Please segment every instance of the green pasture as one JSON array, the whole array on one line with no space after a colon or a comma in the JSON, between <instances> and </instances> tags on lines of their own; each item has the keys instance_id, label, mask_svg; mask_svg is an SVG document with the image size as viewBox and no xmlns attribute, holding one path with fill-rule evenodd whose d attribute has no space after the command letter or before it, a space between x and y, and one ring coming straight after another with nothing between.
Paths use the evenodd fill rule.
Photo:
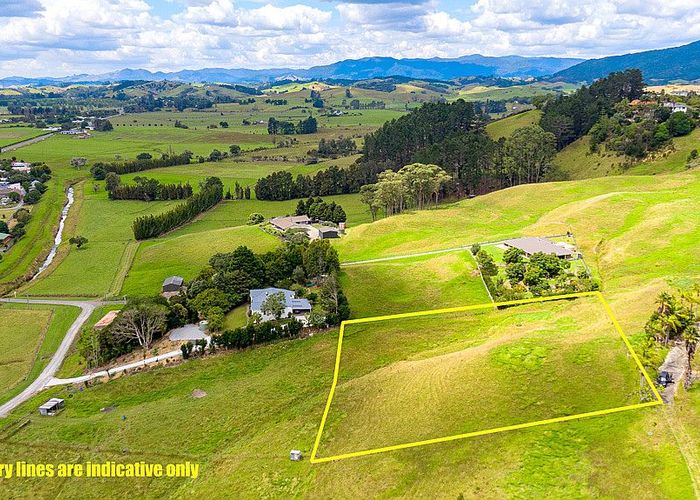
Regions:
<instances>
[{"instance_id":1,"label":"green pasture","mask_svg":"<svg viewBox=\"0 0 700 500\"><path fill-rule=\"evenodd\" d=\"M568 303L542 303L497 310L491 308L477 311L349 325L345 328L338 383L319 451L323 457L531 422L552 418L630 405L646 401L646 394L639 395L639 373L598 299L587 298Z\"/></svg>"},{"instance_id":2,"label":"green pasture","mask_svg":"<svg viewBox=\"0 0 700 500\"><path fill-rule=\"evenodd\" d=\"M490 302L490 300L477 269L474 261L467 251L433 255L349 266L344 268L341 281L351 306L352 317L367 317Z\"/></svg>"},{"instance_id":3,"label":"green pasture","mask_svg":"<svg viewBox=\"0 0 700 500\"><path fill-rule=\"evenodd\" d=\"M486 132L493 140L497 140L503 137L509 137L516 129L538 124L542 113L538 110L531 110L491 122L486 127Z\"/></svg>"},{"instance_id":4,"label":"green pasture","mask_svg":"<svg viewBox=\"0 0 700 500\"><path fill-rule=\"evenodd\" d=\"M31 411L48 396L67 397L67 409L54 419L36 419L0 444L0 460L11 463L19 455L41 462L104 460L168 463L189 460L201 466L199 479L66 479L60 483L64 495L174 495L215 496L234 491L238 497L354 497L359 495L455 497L462 495L495 497L590 496L621 498L628 494L630 466L636 471L635 484L650 497L693 498L691 480L663 411L652 409L565 423L327 464L311 465L308 460L331 382L338 337L333 331L302 340L287 341L134 375L78 392L68 388L55 388L27 402L13 415L16 419ZM451 374L443 385L421 378L401 387L402 391L381 393L363 412L379 408L391 396L412 395L417 388L429 385L429 392L418 394L429 401L407 426L390 427L407 419L407 414L388 414L380 427L366 430L368 436L381 437L371 431L388 432L387 438L405 432L439 432L443 428L500 419L516 408L522 418L550 409L570 411L582 406L615 402L635 393L637 378L620 368L630 361L619 355L619 342L579 333L568 340L564 334L574 328L567 316L577 318L577 303L572 303L559 315L507 310L508 319L476 334L448 330L450 323L434 323L426 330L405 329L395 332L406 342L370 342L378 337L349 336L347 347L373 346L347 359L343 373L365 382L378 370L446 360L425 374L440 377L440 368ZM25 479L0 483L5 494L50 496L57 488L52 481ZM482 349L487 348L479 363L449 370L451 357ZM549 392L524 377L531 370L549 378ZM341 397L359 395L361 384L343 380ZM323 440L326 447L348 445L347 437L338 433ZM464 407L457 396L488 398L477 408ZM289 449L301 449L306 459L300 462L289 461ZM685 405L697 405L698 395L691 392ZM199 400L190 395L195 388L208 394ZM569 377L554 377L567 368L574 370ZM0 423L0 431L14 424L11 418ZM371 385L367 395L378 393L380 387ZM557 395L572 397L569 405ZM631 383L629 394L618 392ZM552 336L558 341L551 345L545 341ZM329 432L341 430L331 422Z\"/></svg>"},{"instance_id":5,"label":"green pasture","mask_svg":"<svg viewBox=\"0 0 700 500\"><path fill-rule=\"evenodd\" d=\"M46 133L43 129L38 129L34 127L9 125L0 125L0 147L1 147L16 143L33 138ZM22 154L18 152L17 154Z\"/></svg>"},{"instance_id":6,"label":"green pasture","mask_svg":"<svg viewBox=\"0 0 700 500\"><path fill-rule=\"evenodd\" d=\"M48 363L63 339L68 328L77 317L80 310L74 307L25 304L12 304L2 303L0 307L0 339L4 346L0 359L0 402L4 402L18 394L38 376Z\"/></svg>"}]
</instances>

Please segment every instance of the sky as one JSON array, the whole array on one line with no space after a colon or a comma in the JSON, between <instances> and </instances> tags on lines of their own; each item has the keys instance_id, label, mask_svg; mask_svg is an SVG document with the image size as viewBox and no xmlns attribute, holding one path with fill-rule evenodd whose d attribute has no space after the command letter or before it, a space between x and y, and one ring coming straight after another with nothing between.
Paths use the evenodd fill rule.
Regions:
<instances>
[{"instance_id":1,"label":"sky","mask_svg":"<svg viewBox=\"0 0 700 500\"><path fill-rule=\"evenodd\" d=\"M455 57L477 53L488 55L560 56L589 58L679 45L700 39L700 8L695 0L279 0L0 0L0 76L64 76L84 73L99 74L125 68L140 68L156 71L210 68L303 68L370 56L415 57Z\"/></svg>"}]
</instances>

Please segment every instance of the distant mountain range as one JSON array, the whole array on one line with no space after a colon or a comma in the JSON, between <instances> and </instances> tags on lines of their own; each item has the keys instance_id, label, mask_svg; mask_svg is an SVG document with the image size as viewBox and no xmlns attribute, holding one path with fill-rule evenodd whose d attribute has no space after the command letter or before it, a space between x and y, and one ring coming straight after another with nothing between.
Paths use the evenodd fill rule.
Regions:
<instances>
[{"instance_id":1,"label":"distant mountain range","mask_svg":"<svg viewBox=\"0 0 700 500\"><path fill-rule=\"evenodd\" d=\"M665 49L653 50L630 54L588 60L555 73L552 78L556 80L571 82L589 82L603 77L612 72L633 68L637 68L641 70L647 83L656 84L661 84L673 81L693 81L700 80L700 40L683 46Z\"/></svg>"},{"instance_id":2,"label":"distant mountain range","mask_svg":"<svg viewBox=\"0 0 700 500\"><path fill-rule=\"evenodd\" d=\"M581 62L582 59L546 57L525 57L515 56L489 57L478 55L471 55L453 59L398 59L387 57L374 57L355 60L346 60L327 65L303 69L282 68L257 70L213 68L172 72L152 72L141 69L125 69L109 73L94 75L84 74L58 78L45 77L39 78L12 77L0 79L0 85L6 86L17 85L47 85L51 84L111 82L129 80L170 80L191 83L205 82L214 83L262 83L283 79L338 79L357 80L395 76L411 77L417 79L427 79L448 80L461 77L518 77L522 78L546 76Z\"/></svg>"},{"instance_id":3,"label":"distant mountain range","mask_svg":"<svg viewBox=\"0 0 700 500\"><path fill-rule=\"evenodd\" d=\"M281 68L260 70L213 68L172 72L153 72L142 69L125 69L109 73L94 75L84 74L58 78L47 77L39 78L11 77L0 79L0 86L41 85L79 83L101 83L134 80L152 81L167 80L189 83L244 83L255 84L271 82L278 80L311 80L315 79L360 80L394 76L418 79L449 80L468 77L535 78L576 83L589 82L605 76L611 72L632 68L641 68L647 83L666 83L670 81L691 81L700 80L700 40L684 46L588 60L570 58L509 56L489 57L476 54L450 59L441 58L421 59L399 59L388 57L372 57L354 60L344 60L332 64L302 69Z\"/></svg>"}]
</instances>

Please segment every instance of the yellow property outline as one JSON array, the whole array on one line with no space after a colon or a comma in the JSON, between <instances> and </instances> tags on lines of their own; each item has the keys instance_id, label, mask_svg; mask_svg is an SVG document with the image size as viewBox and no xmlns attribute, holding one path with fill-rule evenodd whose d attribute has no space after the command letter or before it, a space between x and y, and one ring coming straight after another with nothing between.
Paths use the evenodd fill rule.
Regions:
<instances>
[{"instance_id":1,"label":"yellow property outline","mask_svg":"<svg viewBox=\"0 0 700 500\"><path fill-rule=\"evenodd\" d=\"M473 305L449 308L364 318L343 321L340 326L339 337L332 385L318 431L310 460L312 464L322 463L404 449L508 431L515 430L597 416L605 415L663 404L660 394L642 364L623 331L607 301L599 291L593 291L509 301ZM509 306L576 298L582 297L596 297L605 309L607 315L626 346L635 363L651 389L655 398L653 401L559 417L500 427L443 437L383 447L319 458L317 454L323 432L338 382L339 371L345 325L366 323L405 318L409 318L475 310L501 306Z\"/></svg>"}]
</instances>

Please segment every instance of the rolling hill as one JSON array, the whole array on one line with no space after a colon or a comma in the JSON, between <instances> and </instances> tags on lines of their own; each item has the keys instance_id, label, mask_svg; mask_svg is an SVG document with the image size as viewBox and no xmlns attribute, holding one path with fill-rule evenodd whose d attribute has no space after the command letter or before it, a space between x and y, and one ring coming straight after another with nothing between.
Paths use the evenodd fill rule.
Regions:
<instances>
[{"instance_id":1,"label":"rolling hill","mask_svg":"<svg viewBox=\"0 0 700 500\"><path fill-rule=\"evenodd\" d=\"M571 82L589 82L604 77L610 73L633 68L637 68L641 70L647 82L657 84L680 80L693 81L700 79L700 40L683 46L601 58L588 60L555 73L552 78L555 80Z\"/></svg>"},{"instance_id":2,"label":"rolling hill","mask_svg":"<svg viewBox=\"0 0 700 500\"><path fill-rule=\"evenodd\" d=\"M29 84L44 85L52 83L101 82L111 82L129 80L169 80L192 83L203 82L235 83L250 82L258 83L284 79L319 79L324 78L358 80L377 77L400 76L415 78L446 79L475 76L522 77L538 77L551 74L578 63L581 59L548 57L527 57L515 56L489 57L476 54L453 59L432 58L428 59L397 59L389 57L371 57L354 60L344 60L330 64L303 69L278 68L257 70L243 69L209 68L171 72L153 72L143 69L124 69L108 73L93 75L83 74L59 78L44 77L40 78L11 77L0 79L0 86L23 85Z\"/></svg>"}]
</instances>

